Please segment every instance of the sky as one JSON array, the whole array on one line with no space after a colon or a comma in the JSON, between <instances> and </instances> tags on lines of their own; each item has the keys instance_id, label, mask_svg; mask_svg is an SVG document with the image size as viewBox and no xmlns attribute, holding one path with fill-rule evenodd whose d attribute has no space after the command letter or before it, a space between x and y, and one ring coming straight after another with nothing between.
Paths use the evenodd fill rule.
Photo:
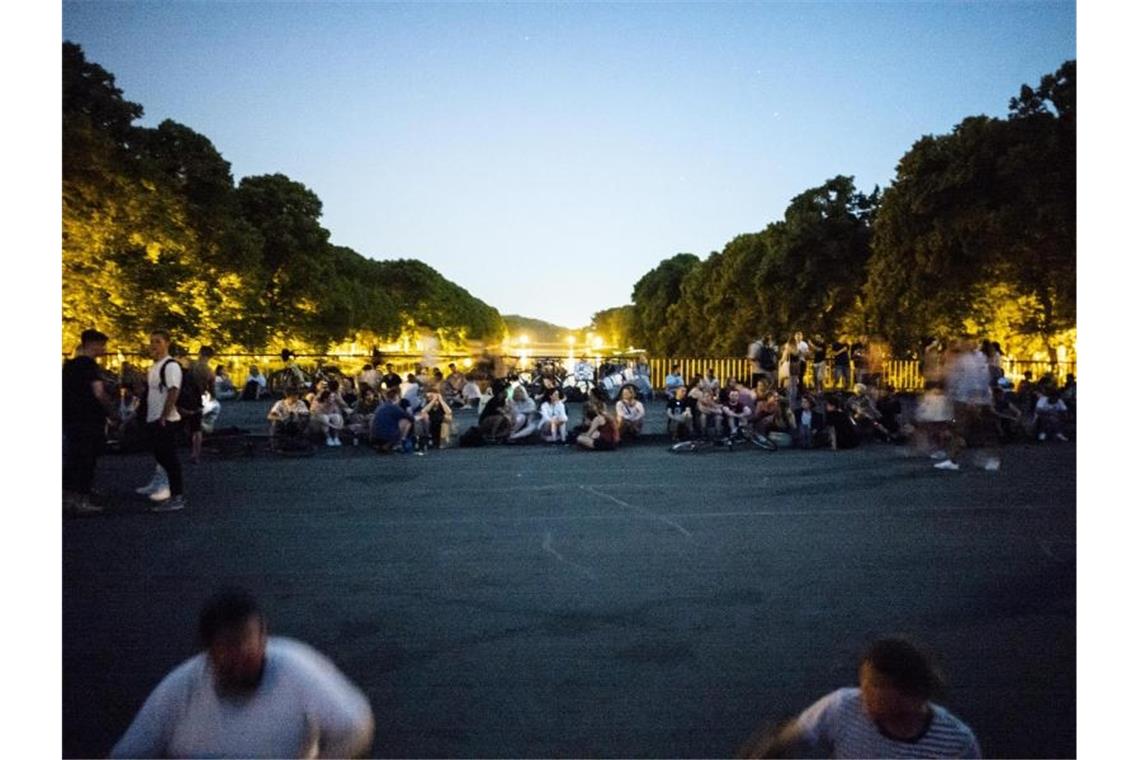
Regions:
<instances>
[{"instance_id":1,"label":"sky","mask_svg":"<svg viewBox=\"0 0 1140 760\"><path fill-rule=\"evenodd\" d=\"M63 39L81 44L88 58L113 73L126 98L143 105L147 127L171 118L209 137L240 177L281 172L318 194L332 241L375 259L417 258L498 309L573 327L586 325L595 311L629 302L633 284L662 260L682 251L705 256L737 236L779 220L792 197L837 175L852 175L862 191L890 184L899 158L922 135L946 133L968 115L1005 116L1009 97L1076 55L1076 11L1074 2L879 2L559 4L406 4L359 2L86 2L63 2Z\"/></svg>"}]
</instances>

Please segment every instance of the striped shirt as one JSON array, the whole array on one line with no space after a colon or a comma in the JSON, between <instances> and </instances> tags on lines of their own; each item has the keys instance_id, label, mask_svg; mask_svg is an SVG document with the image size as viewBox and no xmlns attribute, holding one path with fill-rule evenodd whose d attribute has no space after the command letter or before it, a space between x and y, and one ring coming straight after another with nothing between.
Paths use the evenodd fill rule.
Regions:
<instances>
[{"instance_id":1,"label":"striped shirt","mask_svg":"<svg viewBox=\"0 0 1140 760\"><path fill-rule=\"evenodd\" d=\"M980 758L980 748L970 728L944 708L931 703L932 719L925 731L913 740L900 740L889 738L878 729L863 708L859 688L843 688L826 695L802 713L795 721L798 738L832 757L839 758Z\"/></svg>"}]
</instances>

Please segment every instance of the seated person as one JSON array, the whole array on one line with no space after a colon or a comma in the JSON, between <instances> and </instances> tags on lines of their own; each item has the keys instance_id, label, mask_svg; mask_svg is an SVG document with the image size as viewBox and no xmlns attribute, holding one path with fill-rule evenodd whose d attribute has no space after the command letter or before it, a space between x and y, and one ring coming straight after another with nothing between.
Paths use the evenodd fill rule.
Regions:
<instances>
[{"instance_id":1,"label":"seated person","mask_svg":"<svg viewBox=\"0 0 1140 760\"><path fill-rule=\"evenodd\" d=\"M567 439L567 427L568 419L561 392L557 387L547 391L546 397L540 409L540 416L539 431L545 441L565 443Z\"/></svg>"},{"instance_id":2,"label":"seated person","mask_svg":"<svg viewBox=\"0 0 1140 760\"><path fill-rule=\"evenodd\" d=\"M285 387L284 398L278 401L272 406L267 415L267 419L271 422L270 429L271 442L278 443L282 439L298 439L303 438L309 426L309 408L301 398L298 387L292 384Z\"/></svg>"},{"instance_id":3,"label":"seated person","mask_svg":"<svg viewBox=\"0 0 1140 760\"><path fill-rule=\"evenodd\" d=\"M340 446L339 432L344 426L344 417L331 389L326 388L318 394L310 408L310 431L324 436L326 446L333 447Z\"/></svg>"},{"instance_id":4,"label":"seated person","mask_svg":"<svg viewBox=\"0 0 1140 760\"><path fill-rule=\"evenodd\" d=\"M703 388L698 389L702 392L697 400L698 424L703 435L708 438L720 438L723 434L723 409L718 400L719 386L706 384Z\"/></svg>"},{"instance_id":5,"label":"seated person","mask_svg":"<svg viewBox=\"0 0 1140 760\"><path fill-rule=\"evenodd\" d=\"M1035 409L1036 417L1037 439L1042 442L1051 437L1062 441L1068 440L1063 431L1068 411L1066 404L1061 398L1061 391L1052 385L1044 396L1038 399Z\"/></svg>"},{"instance_id":6,"label":"seated person","mask_svg":"<svg viewBox=\"0 0 1140 760\"><path fill-rule=\"evenodd\" d=\"M509 436L513 428L513 422L507 402L507 394L509 386L504 380L499 379L494 381L489 389L490 396L483 404L479 414L478 426L484 442L502 442Z\"/></svg>"},{"instance_id":7,"label":"seated person","mask_svg":"<svg viewBox=\"0 0 1140 760\"><path fill-rule=\"evenodd\" d=\"M201 419L200 424L202 432L207 433L212 433L216 427L221 411L221 404L211 393L203 392L202 402Z\"/></svg>"},{"instance_id":8,"label":"seated person","mask_svg":"<svg viewBox=\"0 0 1140 760\"><path fill-rule=\"evenodd\" d=\"M416 450L424 450L429 446L437 449L446 447L449 441L453 418L451 409L438 391L428 390L425 397L425 403L422 409L415 414L416 440Z\"/></svg>"},{"instance_id":9,"label":"seated person","mask_svg":"<svg viewBox=\"0 0 1140 760\"><path fill-rule=\"evenodd\" d=\"M394 370L394 365L388 362L385 366L385 373L380 377L381 389L388 390L400 387L402 381L400 377Z\"/></svg>"},{"instance_id":10,"label":"seated person","mask_svg":"<svg viewBox=\"0 0 1140 760\"><path fill-rule=\"evenodd\" d=\"M215 370L214 386L212 396L219 401L236 399L238 394L233 384L232 380L226 371L224 365L218 364Z\"/></svg>"},{"instance_id":11,"label":"seated person","mask_svg":"<svg viewBox=\"0 0 1140 760\"><path fill-rule=\"evenodd\" d=\"M421 392L421 385L416 375L412 373L408 373L406 381L399 385L400 394L400 398L408 402L409 408L413 413L419 409L423 404Z\"/></svg>"},{"instance_id":12,"label":"seated person","mask_svg":"<svg viewBox=\"0 0 1140 760\"><path fill-rule=\"evenodd\" d=\"M577 437L577 442L580 447L591 450L606 451L611 451L615 449L620 441L620 432L616 421L597 400L592 399L585 404L584 414L588 421L585 431Z\"/></svg>"},{"instance_id":13,"label":"seated person","mask_svg":"<svg viewBox=\"0 0 1140 760\"><path fill-rule=\"evenodd\" d=\"M859 445L860 437L855 423L845 407L833 396L828 395L825 399L825 416L829 440L832 450L853 448Z\"/></svg>"},{"instance_id":14,"label":"seated person","mask_svg":"<svg viewBox=\"0 0 1140 760\"><path fill-rule=\"evenodd\" d=\"M461 392L460 397L463 404L468 407L476 408L480 405L482 397L482 391L472 375L468 375L465 379Z\"/></svg>"},{"instance_id":15,"label":"seated person","mask_svg":"<svg viewBox=\"0 0 1140 760\"><path fill-rule=\"evenodd\" d=\"M621 389L621 397L615 405L615 412L622 438L636 438L642 432L645 414L645 407L637 398L635 386L627 384Z\"/></svg>"},{"instance_id":16,"label":"seated person","mask_svg":"<svg viewBox=\"0 0 1140 760\"><path fill-rule=\"evenodd\" d=\"M752 417L753 410L742 402L740 396L740 391L734 388L727 393L727 403L722 404L722 415L727 429L726 434L730 436L736 435L747 426Z\"/></svg>"},{"instance_id":17,"label":"seated person","mask_svg":"<svg viewBox=\"0 0 1140 760\"><path fill-rule=\"evenodd\" d=\"M442 389L442 393L444 398L449 404L462 403L463 389L467 382L467 378L463 374L459 372L455 363L449 363L448 367L449 373L446 377Z\"/></svg>"},{"instance_id":18,"label":"seated person","mask_svg":"<svg viewBox=\"0 0 1140 760\"><path fill-rule=\"evenodd\" d=\"M862 383L856 383L853 389L855 394L848 400L846 406L860 431L865 434L873 434L884 440L891 440L892 434L882 423L882 414L878 409L872 397L868 394L866 385Z\"/></svg>"},{"instance_id":19,"label":"seated person","mask_svg":"<svg viewBox=\"0 0 1140 760\"><path fill-rule=\"evenodd\" d=\"M267 391L267 378L262 374L257 366L251 366L249 375L244 387L242 395L242 400L259 400Z\"/></svg>"},{"instance_id":20,"label":"seated person","mask_svg":"<svg viewBox=\"0 0 1140 760\"><path fill-rule=\"evenodd\" d=\"M689 396L687 387L682 385L674 389L666 407L667 423L667 429L673 441L686 440L692 437L694 424L695 400Z\"/></svg>"},{"instance_id":21,"label":"seated person","mask_svg":"<svg viewBox=\"0 0 1140 760\"><path fill-rule=\"evenodd\" d=\"M685 382L681 372L681 365L678 363L674 363L671 368L670 372L666 375L664 383L665 391L668 399L674 399L678 388L685 387Z\"/></svg>"},{"instance_id":22,"label":"seated person","mask_svg":"<svg viewBox=\"0 0 1140 760\"><path fill-rule=\"evenodd\" d=\"M401 399L398 387L385 390L384 399L373 415L370 431L371 444L384 452L402 449L405 441L413 428L414 416L398 403Z\"/></svg>"},{"instance_id":23,"label":"seated person","mask_svg":"<svg viewBox=\"0 0 1140 760\"><path fill-rule=\"evenodd\" d=\"M441 370L437 367L432 369L431 374L425 386L425 390L433 390L442 395L443 387L445 384L445 379Z\"/></svg>"},{"instance_id":24,"label":"seated person","mask_svg":"<svg viewBox=\"0 0 1140 760\"><path fill-rule=\"evenodd\" d=\"M993 409L997 419L1000 440L1007 442L1017 440L1022 429L1021 414L1020 410L1011 400L1011 395L1008 391L1010 383L1005 378L1001 378L992 390L993 400Z\"/></svg>"},{"instance_id":25,"label":"seated person","mask_svg":"<svg viewBox=\"0 0 1140 760\"><path fill-rule=\"evenodd\" d=\"M810 395L805 394L800 400L800 409L796 411L796 433L794 437L797 445L801 448L809 449L821 446L829 446L831 441L825 414L815 409L815 399Z\"/></svg>"},{"instance_id":26,"label":"seated person","mask_svg":"<svg viewBox=\"0 0 1140 760\"><path fill-rule=\"evenodd\" d=\"M380 398L377 392L366 382L363 386L363 393L348 413L346 426L356 438L364 437L370 429L372 416L380 404Z\"/></svg>"},{"instance_id":27,"label":"seated person","mask_svg":"<svg viewBox=\"0 0 1140 760\"><path fill-rule=\"evenodd\" d=\"M527 438L538 429L537 414L537 408L535 402L531 399L524 386L520 384L515 386L507 402L508 413L511 420L511 428L507 440L521 440Z\"/></svg>"},{"instance_id":28,"label":"seated person","mask_svg":"<svg viewBox=\"0 0 1140 760\"><path fill-rule=\"evenodd\" d=\"M358 394L355 382L351 377L345 377L342 383L336 380L330 381L329 387L342 411L342 415L347 416L351 408L356 402L358 398Z\"/></svg>"},{"instance_id":29,"label":"seated person","mask_svg":"<svg viewBox=\"0 0 1140 760\"><path fill-rule=\"evenodd\" d=\"M363 393L363 386L367 385L375 391L379 389L381 378L380 374L371 363L365 364L357 379L357 383Z\"/></svg>"},{"instance_id":30,"label":"seated person","mask_svg":"<svg viewBox=\"0 0 1140 760\"><path fill-rule=\"evenodd\" d=\"M774 390L768 390L754 411L752 419L753 431L765 437L770 431L783 428L780 422L781 405L779 393Z\"/></svg>"},{"instance_id":31,"label":"seated person","mask_svg":"<svg viewBox=\"0 0 1140 760\"><path fill-rule=\"evenodd\" d=\"M719 394L720 384L715 375L714 369L710 367L704 376L699 378L700 388L703 394L710 391L713 395Z\"/></svg>"}]
</instances>

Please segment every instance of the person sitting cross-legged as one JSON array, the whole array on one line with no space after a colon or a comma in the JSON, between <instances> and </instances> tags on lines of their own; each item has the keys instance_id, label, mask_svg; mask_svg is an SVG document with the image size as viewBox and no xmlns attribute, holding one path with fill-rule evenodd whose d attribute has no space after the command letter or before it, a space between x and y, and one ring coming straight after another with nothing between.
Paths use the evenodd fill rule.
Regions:
<instances>
[{"instance_id":1,"label":"person sitting cross-legged","mask_svg":"<svg viewBox=\"0 0 1140 760\"><path fill-rule=\"evenodd\" d=\"M686 440L692 437L694 426L695 400L689 396L688 389L682 385L674 389L672 396L667 403L666 411L668 431L673 441Z\"/></svg>"},{"instance_id":2,"label":"person sitting cross-legged","mask_svg":"<svg viewBox=\"0 0 1140 760\"><path fill-rule=\"evenodd\" d=\"M326 388L317 394L310 408L310 429L324 436L326 445L332 447L340 446L339 432L344 426L344 419L339 406L332 390Z\"/></svg>"},{"instance_id":3,"label":"person sitting cross-legged","mask_svg":"<svg viewBox=\"0 0 1140 760\"><path fill-rule=\"evenodd\" d=\"M726 427L726 434L730 436L738 435L752 417L752 409L742 401L740 391L734 388L728 391L726 402L722 406L722 414Z\"/></svg>"},{"instance_id":4,"label":"person sitting cross-legged","mask_svg":"<svg viewBox=\"0 0 1140 760\"><path fill-rule=\"evenodd\" d=\"M642 430L645 416L645 407L637 398L637 394L634 385L627 384L621 388L621 396L615 406L616 417L619 425L621 436L628 439L633 439L640 435Z\"/></svg>"},{"instance_id":5,"label":"person sitting cross-legged","mask_svg":"<svg viewBox=\"0 0 1140 760\"><path fill-rule=\"evenodd\" d=\"M620 433L617 422L607 410L604 403L592 398L585 404L584 415L588 422L587 428L577 439L578 445L586 449L602 451L613 451L620 442Z\"/></svg>"},{"instance_id":6,"label":"person sitting cross-legged","mask_svg":"<svg viewBox=\"0 0 1140 760\"><path fill-rule=\"evenodd\" d=\"M554 388L547 391L546 398L540 408L540 416L539 431L545 441L552 443L556 442L565 443L567 439L567 428L568 418L560 389Z\"/></svg>"},{"instance_id":7,"label":"person sitting cross-legged","mask_svg":"<svg viewBox=\"0 0 1140 760\"><path fill-rule=\"evenodd\" d=\"M301 398L299 390L295 385L289 385L284 389L285 397L274 404L268 412L267 418L270 422L270 430L271 444L274 449L285 448L302 443L309 424L310 409Z\"/></svg>"},{"instance_id":8,"label":"person sitting cross-legged","mask_svg":"<svg viewBox=\"0 0 1140 760\"><path fill-rule=\"evenodd\" d=\"M796 423L796 444L801 448L807 449L830 445L830 434L827 428L826 414L816 409L815 399L812 395L806 394L800 398L800 409L795 411Z\"/></svg>"},{"instance_id":9,"label":"person sitting cross-legged","mask_svg":"<svg viewBox=\"0 0 1140 760\"><path fill-rule=\"evenodd\" d=\"M535 402L530 397L525 388L521 384L515 387L507 403L507 408L511 421L511 431L508 437L508 441L516 441L526 439L538 429L537 414L537 408Z\"/></svg>"},{"instance_id":10,"label":"person sitting cross-legged","mask_svg":"<svg viewBox=\"0 0 1140 760\"><path fill-rule=\"evenodd\" d=\"M441 392L434 390L428 390L425 396L425 403L422 409L415 414L416 438L416 449L422 451L430 445L433 448L445 448L450 440L450 432L453 420L451 409L443 398Z\"/></svg>"}]
</instances>

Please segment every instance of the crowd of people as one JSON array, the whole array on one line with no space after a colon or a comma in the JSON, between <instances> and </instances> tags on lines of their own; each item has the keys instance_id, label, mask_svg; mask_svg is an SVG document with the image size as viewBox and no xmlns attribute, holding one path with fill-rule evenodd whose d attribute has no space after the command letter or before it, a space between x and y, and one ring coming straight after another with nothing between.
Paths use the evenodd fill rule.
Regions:
<instances>
[{"instance_id":1,"label":"crowd of people","mask_svg":"<svg viewBox=\"0 0 1140 760\"><path fill-rule=\"evenodd\" d=\"M937 460L938 469L957 470L970 450L977 465L989 470L999 470L998 444L1021 441L1071 440L1076 434L1076 378L1022 376L1015 387L1003 372L1001 347L992 341L927 341L922 351L923 394L900 393L879 379L863 345L807 338L796 332L780 349L767 337L748 347L754 374L748 379L718 378L712 369L686 380L675 363L657 392L648 384L648 369L633 362L580 378L544 362L526 377L488 361L480 373L420 365L401 376L392 363L367 363L358 374L320 373L310 380L287 354L282 395L267 412L271 447L281 452L366 443L383 452L422 454L431 449L533 442L609 452L644 437L658 391L665 397L662 423L671 442L701 438L718 443L744 436L763 436L779 447L849 449L868 442L908 443ZM191 463L200 459L204 433L215 431L223 403L236 399L259 400L271 392L260 367L251 366L241 392L210 346L201 346L195 359L172 347L169 335L160 330L151 336L152 365L147 373L125 378L114 392L96 363L106 350L106 336L90 329L73 359L64 366L65 490L68 511L81 514L98 512L89 495L94 459L108 437L119 447L146 446L156 454L153 480L136 490L156 502L155 510L176 510L185 506L177 447L186 439ZM571 417L568 395L583 399L580 416Z\"/></svg>"}]
</instances>

